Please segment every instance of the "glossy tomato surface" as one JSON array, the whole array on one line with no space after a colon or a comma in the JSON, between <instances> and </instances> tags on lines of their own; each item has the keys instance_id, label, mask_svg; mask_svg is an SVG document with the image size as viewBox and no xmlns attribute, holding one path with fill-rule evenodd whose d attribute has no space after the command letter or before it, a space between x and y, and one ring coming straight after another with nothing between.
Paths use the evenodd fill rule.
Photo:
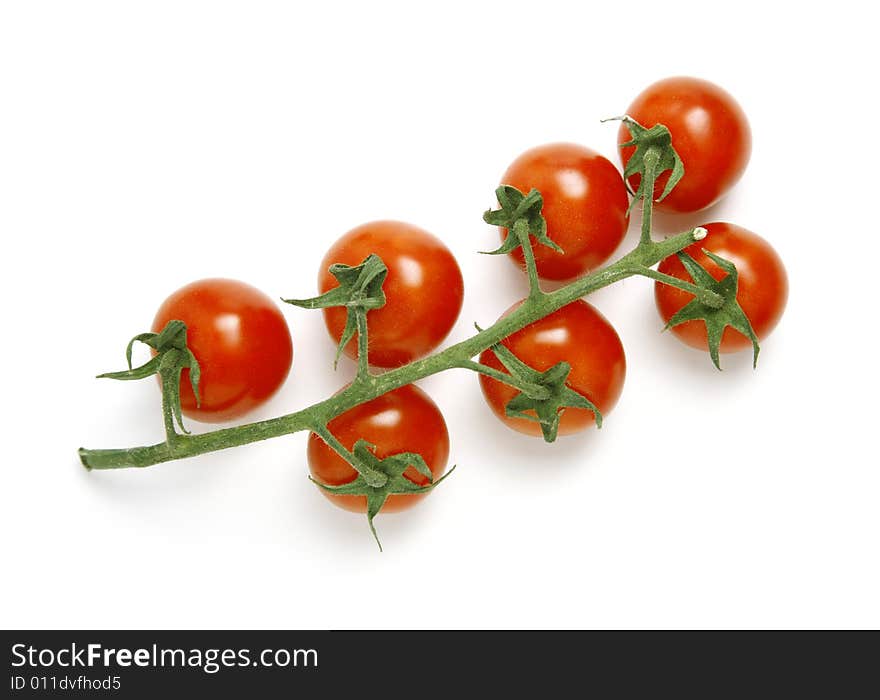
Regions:
<instances>
[{"instance_id":1,"label":"glossy tomato surface","mask_svg":"<svg viewBox=\"0 0 880 700\"><path fill-rule=\"evenodd\" d=\"M509 336L503 342L518 358L535 369L543 371L564 360L572 366L567 382L568 386L589 399L605 417L616 404L622 391L626 370L624 349L616 330L594 307L582 300L578 300ZM485 397L496 416L513 429L531 435L542 436L538 422L505 416L505 407L519 391L497 380L480 375L481 386ZM592 411L580 408L566 408L560 420L558 435L567 435L581 431L596 423ZM487 350L480 356L480 363L506 372L493 351ZM519 302L504 314L509 314L523 302Z\"/></svg>"},{"instance_id":2,"label":"glossy tomato surface","mask_svg":"<svg viewBox=\"0 0 880 700\"><path fill-rule=\"evenodd\" d=\"M435 481L444 473L449 453L449 437L444 419L439 409L426 393L414 385L407 385L354 408L332 420L328 425L329 430L349 451L360 438L376 446L375 454L381 459L404 451L421 454L432 473ZM307 454L310 471L315 480L326 485L341 485L353 481L357 475L356 471L318 436L312 432L308 438ZM321 489L322 493L339 507L356 512L366 512L366 496L336 495ZM411 507L427 494L404 495L390 495L382 508L382 512L395 512ZM428 479L410 466L403 475L417 485L428 485Z\"/></svg>"},{"instance_id":3,"label":"glossy tomato surface","mask_svg":"<svg viewBox=\"0 0 880 700\"><path fill-rule=\"evenodd\" d=\"M204 279L185 286L168 297L158 310L151 329L157 333L171 320L181 320L187 325L187 344L199 362L201 371L200 390L201 404L198 408L188 377L188 370L184 370L181 380L181 407L186 416L202 422L220 422L240 417L269 399L283 383L290 370L293 354L291 336L285 320L274 301L257 289L240 281L228 279Z\"/></svg>"},{"instance_id":4,"label":"glossy tomato surface","mask_svg":"<svg viewBox=\"0 0 880 700\"><path fill-rule=\"evenodd\" d=\"M550 280L564 280L576 277L592 270L608 259L623 239L628 225L627 211L628 195L621 174L611 162L591 149L568 143L556 143L536 147L520 155L502 176L502 184L512 185L526 195L533 187L541 192L544 202L543 214L547 222L548 237L564 250L564 255L540 244L534 248L539 277ZM510 254L520 266L524 266L522 251L518 248ZM501 229L502 240L507 237L507 229Z\"/></svg>"},{"instance_id":5,"label":"glossy tomato surface","mask_svg":"<svg viewBox=\"0 0 880 700\"><path fill-rule=\"evenodd\" d=\"M767 241L747 229L728 223L711 223L704 226L708 232L706 238L690 246L685 250L716 279L721 279L726 274L701 251L706 249L736 265L738 275L737 300L748 318L759 340L763 340L779 322L785 308L788 295L788 283L786 271L781 259ZM656 281L655 286L655 300L661 316L666 323L681 308L694 299L691 294ZM669 330L691 347L708 349L706 329L703 321L688 321ZM752 348L751 340L737 330L727 326L722 337L720 351L726 353ZM687 281L692 280L677 256L672 256L660 262L659 271Z\"/></svg>"},{"instance_id":6,"label":"glossy tomato surface","mask_svg":"<svg viewBox=\"0 0 880 700\"><path fill-rule=\"evenodd\" d=\"M413 225L395 221L377 221L357 227L340 238L331 248L323 259L319 276L319 289L322 294L339 285L328 269L334 263L357 265L372 253L379 255L389 270L383 286L386 297L386 306L368 312L369 364L380 367L395 367L426 355L437 347L451 330L461 309L463 297L463 280L458 264L449 249L435 236ZM341 307L324 309L325 322L332 337L339 342L346 322L346 310ZM357 358L357 343L354 337L344 350L349 357Z\"/></svg>"},{"instance_id":7,"label":"glossy tomato surface","mask_svg":"<svg viewBox=\"0 0 880 700\"><path fill-rule=\"evenodd\" d=\"M731 95L713 83L690 77L673 77L656 82L639 94L626 113L647 129L659 123L670 129L673 144L685 168L685 175L669 195L656 207L677 212L694 212L708 207L725 195L742 176L751 155L751 132L745 113ZM655 198L661 194L670 175L667 171L658 180L655 190ZM631 139L629 132L623 124L618 135L619 145ZM633 146L621 150L622 160L625 164L634 151ZM639 175L629 181L634 191L638 186Z\"/></svg>"}]
</instances>

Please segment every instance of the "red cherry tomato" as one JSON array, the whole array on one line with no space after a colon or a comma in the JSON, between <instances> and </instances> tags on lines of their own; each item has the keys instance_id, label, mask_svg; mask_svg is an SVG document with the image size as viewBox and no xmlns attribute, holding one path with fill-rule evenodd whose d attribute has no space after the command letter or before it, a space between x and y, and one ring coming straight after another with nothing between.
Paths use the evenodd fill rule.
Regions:
<instances>
[{"instance_id":1,"label":"red cherry tomato","mask_svg":"<svg viewBox=\"0 0 880 700\"><path fill-rule=\"evenodd\" d=\"M329 422L328 429L349 451L360 438L376 446L375 454L381 459L404 451L421 454L436 480L444 473L449 453L449 440L447 428L440 410L425 392L413 385L407 385L349 410ZM310 471L315 480L326 485L341 485L354 481L358 472L313 432L308 439L307 454ZM322 489L325 496L340 508L356 512L366 513L366 496L332 494ZM382 512L395 512L409 508L422 499L426 494L390 495L382 508ZM410 466L403 475L418 486L428 485L428 479Z\"/></svg>"},{"instance_id":2,"label":"red cherry tomato","mask_svg":"<svg viewBox=\"0 0 880 700\"><path fill-rule=\"evenodd\" d=\"M669 195L655 206L677 212L694 212L712 205L728 192L743 174L751 154L751 132L746 116L732 96L713 83L691 77L673 77L656 82L641 92L627 110L627 114L647 129L659 123L670 129L673 144L685 168L685 175ZM669 178L669 171L659 177L655 189L655 198L660 196ZM623 124L618 135L619 145L631 139L629 132ZM633 146L621 150L622 161L626 163L634 151ZM638 174L629 180L634 191L638 186L639 179Z\"/></svg>"},{"instance_id":3,"label":"red cherry tomato","mask_svg":"<svg viewBox=\"0 0 880 700\"><path fill-rule=\"evenodd\" d=\"M533 148L520 155L503 174L502 183L514 186L526 195L533 187L541 192L544 202L543 213L547 223L548 237L564 250L564 255L542 245L535 245L536 266L540 277L549 280L564 280L576 277L597 267L613 253L625 235L628 224L627 211L628 195L621 175L612 163L594 151L576 144L556 143ZM525 266L520 248L510 254L520 266ZM507 229L501 229L502 240L507 237Z\"/></svg>"},{"instance_id":4,"label":"red cherry tomato","mask_svg":"<svg viewBox=\"0 0 880 700\"><path fill-rule=\"evenodd\" d=\"M776 251L763 239L747 229L729 223L712 223L704 226L708 232L706 238L688 247L685 251L718 280L727 274L703 253L701 249L706 249L736 265L738 275L737 301L749 319L757 337L762 340L771 332L781 318L788 297L788 284L786 270ZM661 316L667 322L682 307L694 299L692 294L656 281L655 286L656 303ZM703 321L688 321L669 330L688 345L704 350L708 349L706 329ZM720 352L727 353L752 348L751 341L737 330L727 326L722 337ZM692 280L677 256L670 256L660 263L657 270L687 281Z\"/></svg>"},{"instance_id":5,"label":"red cherry tomato","mask_svg":"<svg viewBox=\"0 0 880 700\"><path fill-rule=\"evenodd\" d=\"M463 297L463 279L455 258L441 241L429 233L413 225L395 221L378 221L359 226L341 237L331 248L322 261L318 283L322 294L339 285L328 269L334 263L357 265L372 253L379 255L389 270L383 286L387 303L382 307L368 312L369 363L379 367L392 367L402 365L427 354L437 347L451 330L461 309ZM324 309L325 322L332 337L339 342L346 323L347 313L342 306ZM354 337L344 352L351 358L357 358L357 343Z\"/></svg>"},{"instance_id":6,"label":"red cherry tomato","mask_svg":"<svg viewBox=\"0 0 880 700\"><path fill-rule=\"evenodd\" d=\"M590 400L604 416L615 406L623 388L626 366L624 350L619 337L612 325L592 306L583 300L578 300L507 337L502 343L527 365L543 372L563 360L572 366L567 385ZM484 375L479 375L484 396L495 414L510 427L522 433L542 436L538 422L505 416L505 407L518 392L515 388ZM561 416L558 435L566 435L581 431L596 423L592 411L580 408L567 408ZM487 350L481 354L480 363L506 372L493 351ZM518 302L504 314L509 314L523 302Z\"/></svg>"},{"instance_id":7,"label":"red cherry tomato","mask_svg":"<svg viewBox=\"0 0 880 700\"><path fill-rule=\"evenodd\" d=\"M181 320L187 325L187 344L200 364L201 376L199 387L201 402L198 407L189 381L188 370L184 370L181 379L180 395L182 411L187 417L204 422L220 422L240 417L269 399L286 379L292 363L292 344L289 329L275 302L260 291L242 282L228 279L204 279L185 286L168 297L158 310L151 329L157 333L171 320Z\"/></svg>"}]
</instances>

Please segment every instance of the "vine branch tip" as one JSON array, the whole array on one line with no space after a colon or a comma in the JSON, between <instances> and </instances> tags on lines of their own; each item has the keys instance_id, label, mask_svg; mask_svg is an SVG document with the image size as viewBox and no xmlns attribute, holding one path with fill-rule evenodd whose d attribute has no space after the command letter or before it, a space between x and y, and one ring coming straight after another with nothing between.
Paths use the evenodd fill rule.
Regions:
<instances>
[{"instance_id":1,"label":"vine branch tip","mask_svg":"<svg viewBox=\"0 0 880 700\"><path fill-rule=\"evenodd\" d=\"M82 465L87 471L91 471L92 467L88 463L86 457L87 452L86 448L79 447L78 454L80 461Z\"/></svg>"}]
</instances>

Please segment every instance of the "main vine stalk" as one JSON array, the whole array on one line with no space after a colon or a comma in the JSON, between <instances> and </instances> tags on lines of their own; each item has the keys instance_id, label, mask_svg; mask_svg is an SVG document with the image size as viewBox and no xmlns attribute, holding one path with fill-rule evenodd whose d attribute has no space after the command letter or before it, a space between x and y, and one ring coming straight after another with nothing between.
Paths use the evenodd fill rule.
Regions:
<instances>
[{"instance_id":1,"label":"main vine stalk","mask_svg":"<svg viewBox=\"0 0 880 700\"><path fill-rule=\"evenodd\" d=\"M208 453L307 430L326 436L328 421L352 408L395 389L450 369L461 368L484 373L485 368L472 359L513 333L582 297L635 274L658 279L658 273L649 269L665 258L682 250L705 236L705 229L696 228L661 241L653 241L643 236L636 248L616 262L549 293L536 291L537 277L534 271L534 257L527 255L531 293L516 310L469 338L432 355L378 375L366 370L366 335L359 334L359 371L354 381L341 392L327 399L295 412L270 419L195 435L174 433L164 442L148 446L119 449L79 449L79 457L87 469L111 469L148 466ZM719 303L718 294L690 285L710 305ZM359 328L364 326L365 313L358 313ZM496 377L503 381L516 382L508 378ZM163 400L167 401L167 392L163 392ZM163 410L168 415L167 404Z\"/></svg>"}]
</instances>

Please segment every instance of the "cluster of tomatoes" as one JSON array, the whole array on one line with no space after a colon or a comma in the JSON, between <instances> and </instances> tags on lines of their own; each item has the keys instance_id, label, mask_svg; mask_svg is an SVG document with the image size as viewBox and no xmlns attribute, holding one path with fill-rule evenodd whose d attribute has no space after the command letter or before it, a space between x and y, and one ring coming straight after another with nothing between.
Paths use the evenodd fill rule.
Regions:
<instances>
[{"instance_id":1,"label":"cluster of tomatoes","mask_svg":"<svg viewBox=\"0 0 880 700\"><path fill-rule=\"evenodd\" d=\"M237 419L269 398L285 380L292 362L292 343L286 323L274 300L244 283L211 278L190 284L171 295L160 308L153 325L157 333L172 319L182 320L188 328L188 345L201 365L199 403L188 381L181 382L181 410L192 419L209 422ZM338 239L322 261L319 285L322 294L339 284L328 270L334 262L354 266L376 253L389 269L383 288L387 303L367 314L369 365L382 368L398 367L430 353L442 342L455 323L462 305L463 280L455 257L439 239L414 225L381 220L359 226ZM500 180L522 191L540 190L549 237L562 251L545 246L534 247L538 275L544 280L570 280L596 269L618 248L628 228L629 193L638 187L638 174L626 182L615 165L597 153L580 145L561 143L535 147L515 159ZM626 114L645 128L664 123L685 168L684 178L655 206L678 212L695 212L714 204L739 180L749 160L751 141L747 118L730 95L711 83L691 78L671 78L651 85L635 99ZM624 349L615 329L593 306L580 299L509 336L502 342L516 357L540 372L564 361L572 367L566 383L605 414L612 409L622 391L626 367ZM328 422L328 431L350 451L359 439L375 445L378 459L404 452L420 454L436 478L444 471L449 451L448 431L439 409L422 390L410 384L354 408ZM737 299L758 338L764 338L781 318L788 286L782 261L766 241L742 227L726 223L708 223L706 238L685 251L718 280L726 273L702 252L704 248L735 264L739 277ZM314 479L334 487L354 481L357 471L319 436L309 435L308 460ZM540 436L538 422L508 415L505 409L518 390L481 373L482 392L495 414L513 429ZM656 281L657 308L665 322L694 298L690 293ZM560 418L559 435L582 431L595 423L593 411L569 407ZM706 349L706 324L688 321L671 329L683 342ZM338 343L346 323L345 307L324 308L326 327ZM722 353L751 347L751 340L728 326L721 342ZM660 264L659 271L686 281L692 280L679 258L673 255ZM340 506L364 512L365 496L326 494ZM382 511L398 510L419 500L417 495L394 495L385 502ZM491 349L482 354L479 362L503 373L504 367ZM418 485L428 484L428 477L409 467L404 475ZM656 181L655 198L661 197L669 172ZM343 350L350 358L358 355L354 338ZM518 247L509 254L522 267L525 261ZM618 134L622 146L630 137L625 123ZM620 153L625 164L634 149L624 146Z\"/></svg>"}]
</instances>

